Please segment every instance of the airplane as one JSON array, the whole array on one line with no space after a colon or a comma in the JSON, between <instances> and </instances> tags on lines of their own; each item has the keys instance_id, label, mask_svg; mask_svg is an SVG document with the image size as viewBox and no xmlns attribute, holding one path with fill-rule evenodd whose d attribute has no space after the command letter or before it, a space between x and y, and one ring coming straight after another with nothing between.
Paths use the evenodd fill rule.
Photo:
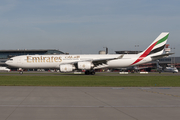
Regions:
<instances>
[{"instance_id":1,"label":"airplane","mask_svg":"<svg viewBox=\"0 0 180 120\"><path fill-rule=\"evenodd\" d=\"M10 66L18 68L22 71L20 71L21 75L23 73L23 69L44 69L48 68L55 69L59 69L61 73L62 72L72 72L78 70L84 70L86 75L94 75L95 73L94 69L111 68L120 68L132 66L136 66L142 64L164 57L171 55L173 53L163 53L169 34L169 32L162 32L149 46L149 47L142 52L137 54L107 54L103 55L99 54L80 55L82 54L74 55L67 55L63 54L59 55L25 55L13 57L6 61L5 63Z\"/></svg>"},{"instance_id":2,"label":"airplane","mask_svg":"<svg viewBox=\"0 0 180 120\"><path fill-rule=\"evenodd\" d=\"M159 61L158 60L156 64L157 66L157 72L158 70L160 74L162 71L166 72L170 72L177 73L179 72L177 68L173 66L169 66L167 67L163 70L163 67L159 65Z\"/></svg>"},{"instance_id":3,"label":"airplane","mask_svg":"<svg viewBox=\"0 0 180 120\"><path fill-rule=\"evenodd\" d=\"M169 72L178 73L179 72L177 68L173 66L169 66L171 67L166 67L164 70L164 72Z\"/></svg>"},{"instance_id":4,"label":"airplane","mask_svg":"<svg viewBox=\"0 0 180 120\"><path fill-rule=\"evenodd\" d=\"M10 72L11 70L6 67L0 67L0 71L5 71Z\"/></svg>"}]
</instances>

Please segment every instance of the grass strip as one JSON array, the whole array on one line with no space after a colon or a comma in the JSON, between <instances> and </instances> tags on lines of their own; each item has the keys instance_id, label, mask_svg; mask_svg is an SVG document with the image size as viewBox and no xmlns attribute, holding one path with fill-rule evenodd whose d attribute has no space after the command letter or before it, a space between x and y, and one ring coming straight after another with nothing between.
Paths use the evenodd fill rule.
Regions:
<instances>
[{"instance_id":1,"label":"grass strip","mask_svg":"<svg viewBox=\"0 0 180 120\"><path fill-rule=\"evenodd\" d=\"M180 76L0 76L0 86L73 86L92 87L180 87Z\"/></svg>"}]
</instances>

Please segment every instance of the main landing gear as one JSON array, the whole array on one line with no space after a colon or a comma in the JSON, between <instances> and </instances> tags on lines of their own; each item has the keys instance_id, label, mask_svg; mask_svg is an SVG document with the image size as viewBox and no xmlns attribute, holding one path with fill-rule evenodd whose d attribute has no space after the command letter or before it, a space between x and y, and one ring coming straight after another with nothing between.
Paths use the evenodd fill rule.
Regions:
<instances>
[{"instance_id":1,"label":"main landing gear","mask_svg":"<svg viewBox=\"0 0 180 120\"><path fill-rule=\"evenodd\" d=\"M95 71L93 70L86 70L85 73L85 75L95 75Z\"/></svg>"}]
</instances>

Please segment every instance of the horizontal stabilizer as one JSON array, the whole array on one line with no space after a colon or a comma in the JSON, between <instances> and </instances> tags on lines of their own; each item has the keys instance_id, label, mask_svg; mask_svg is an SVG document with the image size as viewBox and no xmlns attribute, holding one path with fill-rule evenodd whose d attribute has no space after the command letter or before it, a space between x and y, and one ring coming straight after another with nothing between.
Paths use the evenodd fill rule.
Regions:
<instances>
[{"instance_id":1,"label":"horizontal stabilizer","mask_svg":"<svg viewBox=\"0 0 180 120\"><path fill-rule=\"evenodd\" d=\"M158 59L165 57L169 57L167 56L171 55L175 53L169 53L160 55L150 57L155 60Z\"/></svg>"}]
</instances>

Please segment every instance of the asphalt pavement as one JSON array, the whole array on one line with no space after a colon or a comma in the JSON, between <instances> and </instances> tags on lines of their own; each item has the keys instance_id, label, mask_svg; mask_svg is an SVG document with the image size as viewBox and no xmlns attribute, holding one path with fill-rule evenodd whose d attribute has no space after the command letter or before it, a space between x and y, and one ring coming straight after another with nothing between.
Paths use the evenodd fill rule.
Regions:
<instances>
[{"instance_id":1,"label":"asphalt pavement","mask_svg":"<svg viewBox=\"0 0 180 120\"><path fill-rule=\"evenodd\" d=\"M49 87L27 86L0 86L0 120L180 120L180 87L130 87Z\"/></svg>"}]
</instances>

